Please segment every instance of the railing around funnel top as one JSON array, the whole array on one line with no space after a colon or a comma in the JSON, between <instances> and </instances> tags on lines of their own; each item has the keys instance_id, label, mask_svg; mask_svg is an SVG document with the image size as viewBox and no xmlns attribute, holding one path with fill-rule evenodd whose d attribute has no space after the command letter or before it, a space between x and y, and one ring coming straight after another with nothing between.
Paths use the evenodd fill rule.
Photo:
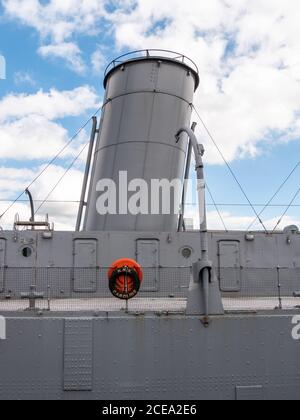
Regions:
<instances>
[{"instance_id":1,"label":"railing around funnel top","mask_svg":"<svg viewBox=\"0 0 300 420\"><path fill-rule=\"evenodd\" d=\"M170 60L174 60L186 65L192 69L199 76L199 69L197 65L193 60L182 54L173 51L161 49L146 49L144 50L139 50L124 54L118 57L111 62L109 64L106 68L104 73L105 77L111 70L127 61L144 58L165 58Z\"/></svg>"}]
</instances>

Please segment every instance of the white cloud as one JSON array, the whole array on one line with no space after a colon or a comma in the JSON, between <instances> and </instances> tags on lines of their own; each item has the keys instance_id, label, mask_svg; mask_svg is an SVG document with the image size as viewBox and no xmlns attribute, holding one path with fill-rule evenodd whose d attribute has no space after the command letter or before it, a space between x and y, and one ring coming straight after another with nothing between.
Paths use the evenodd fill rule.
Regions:
<instances>
[{"instance_id":1,"label":"white cloud","mask_svg":"<svg viewBox=\"0 0 300 420\"><path fill-rule=\"evenodd\" d=\"M76 72L81 73L86 69L77 43L78 35L96 35L109 29L118 49L153 48L175 49L189 56L197 62L201 71L201 85L195 99L196 104L229 161L245 156L254 156L262 152L263 141L286 141L300 137L299 113L300 109L300 71L298 31L300 12L299 2L295 0L284 1L278 0L249 0L227 0L193 1L170 0L104 1L85 0L79 3L75 0L60 1L52 0L45 4L35 0L4 0L6 15L36 29L41 36L43 45L38 49L41 56L61 58ZM209 163L223 163L204 130L199 127L198 134L204 142L207 150L206 159ZM104 60L101 49L97 49L90 59L94 72L102 71ZM110 13L104 6L110 6Z\"/></svg>"},{"instance_id":2,"label":"white cloud","mask_svg":"<svg viewBox=\"0 0 300 420\"><path fill-rule=\"evenodd\" d=\"M292 0L286 3L279 0L266 0L262 2L258 0L229 0L193 1L167 0L163 2L156 0L139 0L135 9L130 13L117 12L114 18L116 43L121 48L143 48L147 47L175 49L188 55L198 63L201 73L201 85L195 98L195 104L200 111L228 160L261 153L261 141L281 141L300 137L299 122L300 98L299 60L300 46L298 34L300 11L299 2ZM198 127L199 138L204 139L207 152L206 161L213 163L223 163L204 130Z\"/></svg>"},{"instance_id":3,"label":"white cloud","mask_svg":"<svg viewBox=\"0 0 300 420\"><path fill-rule=\"evenodd\" d=\"M45 204L42 207L38 212L37 219L43 220L45 215L49 214L51 221L55 223L56 229L65 230L70 230L74 229L78 207L77 201L79 201L83 176L83 174L79 169L73 168L66 175ZM0 200L7 200L7 197L11 196L15 197L32 181L35 176L43 170L44 166L39 166L32 169L20 169L0 167ZM64 175L66 169L56 165L51 165L30 189L36 202L35 205L35 210L37 210L42 201L46 198L59 179ZM29 204L23 203L23 200L27 200L25 193L21 198L22 202L15 204L5 215L0 221L0 226L5 229L11 229L15 214L18 213L21 220L29 220L30 214L30 209ZM0 215L9 207L10 202L6 201L0 201ZM50 201L61 201L60 203L52 202Z\"/></svg>"},{"instance_id":4,"label":"white cloud","mask_svg":"<svg viewBox=\"0 0 300 420\"><path fill-rule=\"evenodd\" d=\"M36 86L37 83L29 73L23 71L19 71L14 74L14 83L17 85L29 85L33 87Z\"/></svg>"},{"instance_id":5,"label":"white cloud","mask_svg":"<svg viewBox=\"0 0 300 420\"><path fill-rule=\"evenodd\" d=\"M94 73L100 74L104 69L106 65L106 60L104 55L99 48L92 54L91 58L91 62L92 68Z\"/></svg>"},{"instance_id":6,"label":"white cloud","mask_svg":"<svg viewBox=\"0 0 300 420\"><path fill-rule=\"evenodd\" d=\"M37 200L43 200L48 197L48 198L49 202L45 203L38 214L41 215L48 213L53 221L67 225L74 230L75 221L79 205L70 201L80 201L80 196L83 177L83 172L75 167L68 171L54 191L49 197L49 193L65 173L66 169L56 165L51 165L44 174L32 187L32 191ZM51 201L61 201L65 203L51 203ZM35 207L38 208L38 203ZM41 167L39 171L43 168Z\"/></svg>"},{"instance_id":7,"label":"white cloud","mask_svg":"<svg viewBox=\"0 0 300 420\"><path fill-rule=\"evenodd\" d=\"M61 58L77 72L82 73L85 67L78 44L78 35L99 36L100 32L113 36L117 49L156 48L175 49L189 56L198 63L201 73L201 85L195 98L195 104L200 111L229 161L246 156L254 156L262 152L263 141L286 141L300 137L299 113L300 109L300 62L298 58L300 54L299 31L300 6L297 0L284 1L280 0L201 0L197 1L191 0L153 0L101 1L85 0L79 3L75 0L40 2L36 0L4 0L3 4L7 16L35 29L41 35L42 43L39 51L43 56ZM205 144L207 152L206 159L209 163L223 163L204 130L199 127L198 134ZM91 57L92 69L98 73L103 66L102 45Z\"/></svg>"},{"instance_id":8,"label":"white cloud","mask_svg":"<svg viewBox=\"0 0 300 420\"><path fill-rule=\"evenodd\" d=\"M18 192L23 190L25 185L30 183L34 176L34 171L27 169L21 169L5 167L0 167L0 199L4 200Z\"/></svg>"},{"instance_id":9,"label":"white cloud","mask_svg":"<svg viewBox=\"0 0 300 420\"><path fill-rule=\"evenodd\" d=\"M11 94L4 97L0 102L0 122L30 115L39 115L51 120L63 118L71 116L75 117L80 115L87 110L94 109L97 105L98 98L96 93L90 86L84 86L68 91L59 91L55 89L51 89L48 93L41 90L34 94Z\"/></svg>"},{"instance_id":10,"label":"white cloud","mask_svg":"<svg viewBox=\"0 0 300 420\"><path fill-rule=\"evenodd\" d=\"M76 0L51 0L46 3L35 0L1 0L7 16L17 20L26 25L35 28L45 40L48 37L55 43L59 44L70 38L74 34L95 34L97 31L97 24L100 18L105 16L104 1L100 0L82 0L79 2Z\"/></svg>"},{"instance_id":11,"label":"white cloud","mask_svg":"<svg viewBox=\"0 0 300 420\"><path fill-rule=\"evenodd\" d=\"M0 100L0 153L1 159L29 160L36 159L46 160L53 157L57 152L63 148L70 136L68 132L58 120L68 117L76 117L81 115L90 110L94 111L97 106L98 98L94 90L86 86L69 91L60 91L53 89L48 92L40 91L33 95L23 94L16 95L11 94ZM83 142L86 141L86 135L83 131L82 133L70 148L68 148L62 156L73 156L77 154Z\"/></svg>"},{"instance_id":12,"label":"white cloud","mask_svg":"<svg viewBox=\"0 0 300 420\"><path fill-rule=\"evenodd\" d=\"M74 204L73 207L74 210L71 215L66 215L64 211L66 204L62 203L60 204L55 204L57 212L60 208L59 214L54 218L52 213L49 214L49 222L54 223L54 227L56 231L74 231L75 227L76 219L76 214L78 206ZM18 202L10 209L0 221L0 227L4 230L12 230L15 217L18 213L19 220L24 221L28 221L31 215L29 203L22 202ZM0 213L4 212L9 206L10 206L11 202L0 202ZM36 216L36 220L45 221L45 217L48 209L45 208L40 214Z\"/></svg>"},{"instance_id":13,"label":"white cloud","mask_svg":"<svg viewBox=\"0 0 300 420\"><path fill-rule=\"evenodd\" d=\"M239 231L245 231L253 221L255 217L252 214L243 216L226 211L222 211L221 214L222 217L228 230ZM224 227L219 215L217 211L208 211L207 216L208 230L219 230L224 231ZM291 225L297 225L300 229L300 218L291 217L287 215L282 218L282 220L280 224L276 230L281 230L285 227ZM191 210L186 213L186 218L192 219L194 223L194 229L199 229L199 218L197 210ZM273 231L279 220L279 216L264 220L264 225L269 231ZM259 231L263 229L259 222L255 222L257 223L251 227L253 231L257 230Z\"/></svg>"},{"instance_id":14,"label":"white cloud","mask_svg":"<svg viewBox=\"0 0 300 420\"><path fill-rule=\"evenodd\" d=\"M55 151L62 149L68 137L68 133L63 127L56 123L48 120L47 118L37 115L30 115L11 122L4 123L0 125L0 133L1 137L0 144L0 153L1 159L13 159L17 160L36 159L47 159L54 155ZM73 154L75 149L71 149L67 152Z\"/></svg>"},{"instance_id":15,"label":"white cloud","mask_svg":"<svg viewBox=\"0 0 300 420\"><path fill-rule=\"evenodd\" d=\"M79 74L83 74L85 72L86 68L81 56L81 52L79 48L76 44L70 42L66 43L47 45L41 46L38 51L42 57L51 57L63 59L67 62L69 68L75 72Z\"/></svg>"},{"instance_id":16,"label":"white cloud","mask_svg":"<svg viewBox=\"0 0 300 420\"><path fill-rule=\"evenodd\" d=\"M42 45L38 52L44 57L50 57L59 58L66 61L67 65L77 73L82 74L86 68L81 57L81 52L78 46L69 40L75 35L81 34L88 35L95 35L99 33L101 27L100 23L102 18L107 14L104 7L106 1L102 0L82 0L79 2L76 0L51 0L46 3L35 0L2 0L6 16L11 19L15 19L25 25L34 28L40 34Z\"/></svg>"}]
</instances>

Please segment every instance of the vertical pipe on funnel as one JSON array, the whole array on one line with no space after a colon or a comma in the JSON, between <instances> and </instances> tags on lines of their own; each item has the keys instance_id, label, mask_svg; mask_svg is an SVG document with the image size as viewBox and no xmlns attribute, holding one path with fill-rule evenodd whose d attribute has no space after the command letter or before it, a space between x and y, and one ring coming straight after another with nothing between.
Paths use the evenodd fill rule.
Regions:
<instances>
[{"instance_id":1,"label":"vertical pipe on funnel","mask_svg":"<svg viewBox=\"0 0 300 420\"><path fill-rule=\"evenodd\" d=\"M76 226L76 231L80 231L81 221L82 221L83 209L86 204L85 201L87 187L91 164L92 159L92 155L94 147L95 138L97 130L97 117L93 116L93 122L90 140L90 142L88 154L83 183L80 202Z\"/></svg>"}]
</instances>

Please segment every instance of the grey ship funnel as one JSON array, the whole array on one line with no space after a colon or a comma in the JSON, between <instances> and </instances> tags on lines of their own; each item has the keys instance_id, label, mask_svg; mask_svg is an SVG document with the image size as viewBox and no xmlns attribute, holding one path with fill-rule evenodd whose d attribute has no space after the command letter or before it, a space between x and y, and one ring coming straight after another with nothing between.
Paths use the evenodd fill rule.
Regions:
<instances>
[{"instance_id":1,"label":"grey ship funnel","mask_svg":"<svg viewBox=\"0 0 300 420\"><path fill-rule=\"evenodd\" d=\"M168 232L177 231L179 208L171 199L171 214L166 214L161 205L154 211L150 208L155 198L151 196L151 180L183 181L187 146L187 139L176 144L175 135L181 127L190 125L193 97L199 83L199 76L197 66L184 56L164 51L149 50L136 54L123 56L112 63L106 71L104 83L106 91L99 133L96 146L84 225L85 231L155 231ZM148 188L148 212L144 211L143 214L134 214L125 210L119 199L120 190L124 194L128 184L135 179L146 181ZM98 199L104 191L98 186L101 180L113 180L116 186L116 215L113 210L108 214L99 213ZM120 182L120 173L127 172L127 178ZM129 191L128 200L135 193Z\"/></svg>"}]
</instances>

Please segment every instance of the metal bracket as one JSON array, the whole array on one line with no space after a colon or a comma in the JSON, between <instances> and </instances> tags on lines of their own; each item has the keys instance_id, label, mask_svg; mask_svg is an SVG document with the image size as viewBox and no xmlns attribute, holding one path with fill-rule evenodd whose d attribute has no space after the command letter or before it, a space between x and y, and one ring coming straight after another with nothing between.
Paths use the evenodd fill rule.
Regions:
<instances>
[{"instance_id":1,"label":"metal bracket","mask_svg":"<svg viewBox=\"0 0 300 420\"><path fill-rule=\"evenodd\" d=\"M44 293L37 293L36 291L36 287L35 285L31 285L30 288L30 292L28 293L21 293L21 299L29 299L29 306L28 310L33 311L37 310L36 305L36 300L40 299L44 299Z\"/></svg>"},{"instance_id":2,"label":"metal bracket","mask_svg":"<svg viewBox=\"0 0 300 420\"><path fill-rule=\"evenodd\" d=\"M214 315L224 315L224 310L218 282L216 278L212 266L214 265L209 261L199 261L193 265L193 273L190 284L187 305L187 310L186 314L190 316L204 316L201 320L205 327L210 326L210 317Z\"/></svg>"},{"instance_id":3,"label":"metal bracket","mask_svg":"<svg viewBox=\"0 0 300 420\"><path fill-rule=\"evenodd\" d=\"M200 260L194 264L193 265L193 272L194 282L196 283L200 281L200 276L203 270L207 268L207 269L212 270L213 266L213 263L210 261L202 261ZM211 282L211 278L210 276L210 280Z\"/></svg>"}]
</instances>

